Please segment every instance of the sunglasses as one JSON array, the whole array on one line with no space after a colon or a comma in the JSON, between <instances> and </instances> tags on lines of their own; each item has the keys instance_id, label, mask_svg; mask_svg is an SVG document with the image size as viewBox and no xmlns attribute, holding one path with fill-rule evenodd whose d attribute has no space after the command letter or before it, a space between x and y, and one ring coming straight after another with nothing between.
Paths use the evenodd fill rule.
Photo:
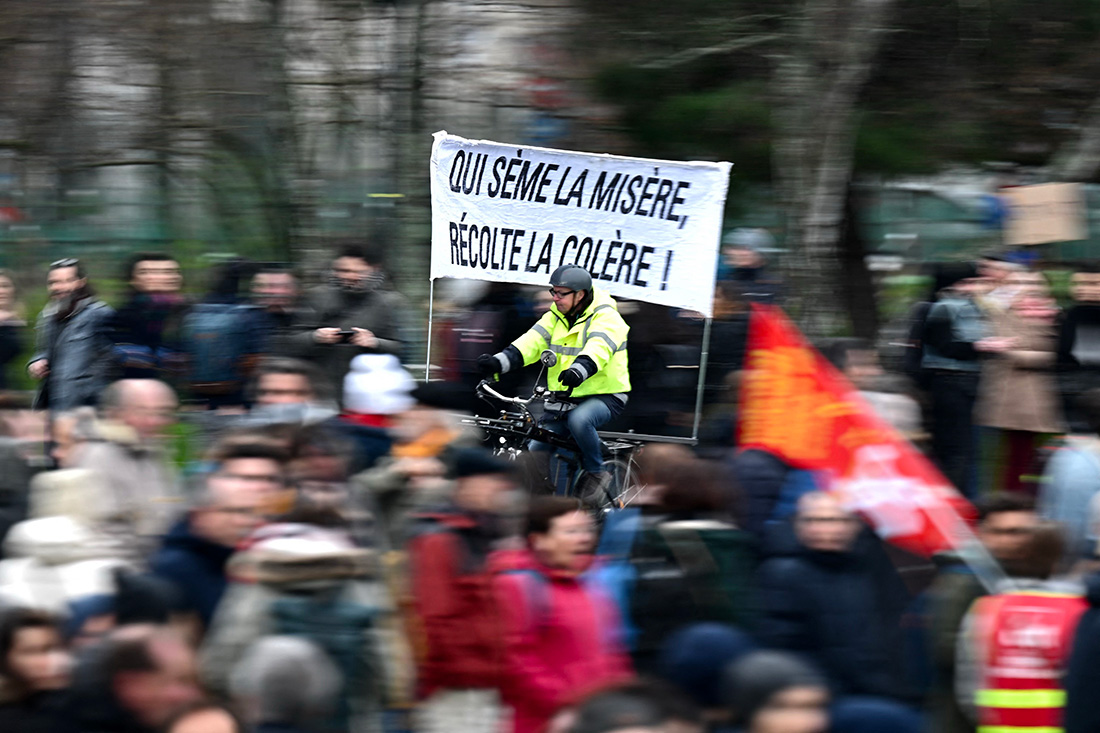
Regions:
<instances>
[{"instance_id":1,"label":"sunglasses","mask_svg":"<svg viewBox=\"0 0 1100 733\"><path fill-rule=\"evenodd\" d=\"M558 291L552 287L547 290L553 299L559 299L564 298L578 291L573 290Z\"/></svg>"},{"instance_id":2,"label":"sunglasses","mask_svg":"<svg viewBox=\"0 0 1100 733\"><path fill-rule=\"evenodd\" d=\"M64 258L53 262L49 265L49 269L55 269L78 266L80 262L78 258Z\"/></svg>"}]
</instances>

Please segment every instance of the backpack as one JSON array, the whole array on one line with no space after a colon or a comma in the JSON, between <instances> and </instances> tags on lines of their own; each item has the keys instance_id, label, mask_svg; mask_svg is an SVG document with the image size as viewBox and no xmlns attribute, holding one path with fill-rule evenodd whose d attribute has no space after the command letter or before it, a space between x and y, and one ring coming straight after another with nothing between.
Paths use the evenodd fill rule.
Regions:
<instances>
[{"instance_id":1,"label":"backpack","mask_svg":"<svg viewBox=\"0 0 1100 733\"><path fill-rule=\"evenodd\" d=\"M551 590L549 586L549 580L541 573L534 569L517 569L500 570L500 575L510 575L525 578L521 583L523 589L522 593L532 616L532 626L540 630L546 626L550 621L552 610Z\"/></svg>"},{"instance_id":2,"label":"backpack","mask_svg":"<svg viewBox=\"0 0 1100 733\"><path fill-rule=\"evenodd\" d=\"M554 609L551 580L541 572L532 568L514 568L499 571L498 575L517 576L523 578L520 585L525 604L530 614L527 629L541 635L551 624ZM599 578L587 572L579 579L587 594L591 596L595 594L606 595L605 590ZM620 626L604 625L601 629L601 638L609 644L622 641L626 638L626 630ZM614 603L614 599L608 598L608 601Z\"/></svg>"},{"instance_id":3,"label":"backpack","mask_svg":"<svg viewBox=\"0 0 1100 733\"><path fill-rule=\"evenodd\" d=\"M909 325L904 352L902 358L902 370L913 382L920 389L928 389L928 372L923 368L924 340L927 317L934 303L928 302L919 302L913 306L909 313L908 318Z\"/></svg>"},{"instance_id":4,"label":"backpack","mask_svg":"<svg viewBox=\"0 0 1100 733\"><path fill-rule=\"evenodd\" d=\"M746 590L751 576L752 558L746 534L731 527L716 529L698 529L671 523L645 529L638 534L630 559L635 575L629 605L629 618L635 632L633 650L636 655L649 656L657 653L671 633L686 625L707 621L744 626L747 622L750 603Z\"/></svg>"},{"instance_id":5,"label":"backpack","mask_svg":"<svg viewBox=\"0 0 1100 733\"><path fill-rule=\"evenodd\" d=\"M346 598L351 587L345 584L328 591L310 595L286 595L275 600L271 611L275 634L307 638L325 652L343 676L343 687L337 708L322 730L347 730L353 713L348 699L380 685L381 672L376 650L366 651L370 644L370 633L378 610Z\"/></svg>"},{"instance_id":6,"label":"backpack","mask_svg":"<svg viewBox=\"0 0 1100 733\"><path fill-rule=\"evenodd\" d=\"M222 304L209 303L194 305L182 321L181 336L184 350L189 356L189 380L192 387L201 391L226 387L238 387L245 381L250 365L250 359L260 352L259 340L260 332L254 318L257 307L243 304Z\"/></svg>"},{"instance_id":7,"label":"backpack","mask_svg":"<svg viewBox=\"0 0 1100 733\"><path fill-rule=\"evenodd\" d=\"M805 494L825 489L824 485L820 486L814 472L809 470L792 468L787 473L776 501L771 519L775 521L782 521L794 516L797 511L797 506L800 499Z\"/></svg>"},{"instance_id":8,"label":"backpack","mask_svg":"<svg viewBox=\"0 0 1100 733\"><path fill-rule=\"evenodd\" d=\"M447 533L453 535L458 541L461 549L458 560L458 573L463 574L489 572L485 563L487 557L480 557L470 548L461 532L445 524L437 514L425 513L411 516L406 533L405 549L386 552L386 582L401 612L403 626L417 667L421 666L429 657L429 646L424 619L418 614L411 575L415 571L414 560L414 551L410 549L417 538L428 535Z\"/></svg>"}]
</instances>

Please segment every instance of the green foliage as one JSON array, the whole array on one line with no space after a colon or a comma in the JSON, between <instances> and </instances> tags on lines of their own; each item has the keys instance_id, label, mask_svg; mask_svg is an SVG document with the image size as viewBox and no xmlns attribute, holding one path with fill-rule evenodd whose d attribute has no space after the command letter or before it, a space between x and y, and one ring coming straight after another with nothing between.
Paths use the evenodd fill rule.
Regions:
<instances>
[{"instance_id":1,"label":"green foliage","mask_svg":"<svg viewBox=\"0 0 1100 733\"><path fill-rule=\"evenodd\" d=\"M895 176L931 173L953 164L998 160L1044 165L1095 96L1100 63L1094 49L1100 37L1100 0L1053 0L1041 3L1024 0L961 4L948 0L897 0L892 12L892 23L859 104L862 111L855 158L855 172ZM575 41L589 48L598 37L602 48L615 50L595 57L598 94L620 106L622 129L637 145L639 154L724 158L736 163L735 178L747 183L770 179L770 147L773 141L769 79L774 62L768 58L786 52L784 30L791 4L762 6L749 0L721 3L693 0L670 5L645 1L646 13L637 13L634 4L588 2L590 12L601 20ZM767 43L738 50L701 53L753 35L771 37ZM674 57L686 52L688 60L656 69L653 62Z\"/></svg>"},{"instance_id":2,"label":"green foliage","mask_svg":"<svg viewBox=\"0 0 1100 733\"><path fill-rule=\"evenodd\" d=\"M597 77L598 88L622 106L624 126L646 154L675 159L723 159L735 162L735 178L741 181L766 181L770 175L771 113L764 84L759 81L743 81L717 88L684 93L682 86L675 84L668 73L618 66L606 70Z\"/></svg>"},{"instance_id":3,"label":"green foliage","mask_svg":"<svg viewBox=\"0 0 1100 733\"><path fill-rule=\"evenodd\" d=\"M857 135L855 154L855 169L862 173L874 173L887 176L899 176L935 173L948 161L967 162L980 162L990 154L986 130L976 123L936 114L936 110L926 105L915 105L891 114L869 112L862 115Z\"/></svg>"},{"instance_id":4,"label":"green foliage","mask_svg":"<svg viewBox=\"0 0 1100 733\"><path fill-rule=\"evenodd\" d=\"M904 274L885 276L880 282L878 292L879 309L883 320L887 322L896 320L903 317L915 303L926 299L932 287L932 278L926 275Z\"/></svg>"}]
</instances>

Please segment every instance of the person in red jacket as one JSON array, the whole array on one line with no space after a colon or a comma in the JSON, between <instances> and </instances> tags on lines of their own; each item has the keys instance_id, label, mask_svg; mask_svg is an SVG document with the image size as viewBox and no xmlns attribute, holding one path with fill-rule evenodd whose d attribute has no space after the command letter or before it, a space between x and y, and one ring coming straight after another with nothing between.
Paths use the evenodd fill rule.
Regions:
<instances>
[{"instance_id":1,"label":"person in red jacket","mask_svg":"<svg viewBox=\"0 0 1100 733\"><path fill-rule=\"evenodd\" d=\"M556 713L598 688L629 678L632 674L629 658L620 643L622 626L613 602L585 582L581 575L592 563L597 533L592 519L578 500L564 497L535 497L530 504L526 526L527 551L497 553L491 560L496 573L495 588L505 631L505 672L502 689L504 703L513 709L514 733L538 733Z\"/></svg>"},{"instance_id":2,"label":"person in red jacket","mask_svg":"<svg viewBox=\"0 0 1100 733\"><path fill-rule=\"evenodd\" d=\"M501 710L498 695L503 669L503 635L492 587L493 578L487 562L503 535L501 513L516 485L510 472L514 465L477 448L455 449L448 459L454 484L448 505L414 514L408 551L413 600L417 629L413 635L418 659L418 693L417 730L423 733L491 733L497 730Z\"/></svg>"}]
</instances>

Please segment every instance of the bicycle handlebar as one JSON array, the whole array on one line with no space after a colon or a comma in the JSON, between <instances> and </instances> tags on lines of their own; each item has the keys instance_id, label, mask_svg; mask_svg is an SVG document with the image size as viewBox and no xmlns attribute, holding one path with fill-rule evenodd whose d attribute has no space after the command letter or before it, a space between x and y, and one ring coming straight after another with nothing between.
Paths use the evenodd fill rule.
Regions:
<instances>
[{"instance_id":1,"label":"bicycle handlebar","mask_svg":"<svg viewBox=\"0 0 1100 733\"><path fill-rule=\"evenodd\" d=\"M512 397L508 397L498 392L490 386L491 381L487 379L482 379L477 386L477 391L487 394L497 400L506 403L527 407L530 403L540 401L554 401L563 397L568 398L572 392L572 387L561 393L546 390L541 387L536 388L536 392L530 398Z\"/></svg>"},{"instance_id":2,"label":"bicycle handlebar","mask_svg":"<svg viewBox=\"0 0 1100 733\"><path fill-rule=\"evenodd\" d=\"M534 398L525 399L518 397L508 397L501 394L489 386L489 380L483 378L477 387L478 391L484 392L500 401L525 406L529 404Z\"/></svg>"}]
</instances>

